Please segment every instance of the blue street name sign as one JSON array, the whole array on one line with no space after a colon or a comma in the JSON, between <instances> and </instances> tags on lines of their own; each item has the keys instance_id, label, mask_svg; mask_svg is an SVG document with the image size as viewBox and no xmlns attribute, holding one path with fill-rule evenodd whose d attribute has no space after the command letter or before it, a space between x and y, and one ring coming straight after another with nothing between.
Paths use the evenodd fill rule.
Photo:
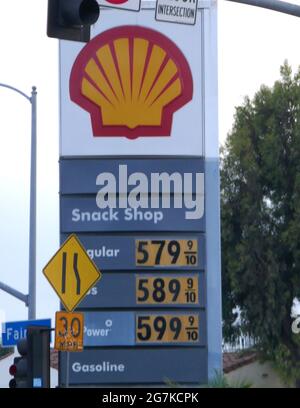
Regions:
<instances>
[{"instance_id":1,"label":"blue street name sign","mask_svg":"<svg viewBox=\"0 0 300 408\"><path fill-rule=\"evenodd\" d=\"M32 320L24 321L10 322L6 322L2 324L2 346L12 346L17 345L18 341L23 338L26 338L27 332L27 328L33 326L43 326L51 328L51 319L46 319L42 320Z\"/></svg>"}]
</instances>

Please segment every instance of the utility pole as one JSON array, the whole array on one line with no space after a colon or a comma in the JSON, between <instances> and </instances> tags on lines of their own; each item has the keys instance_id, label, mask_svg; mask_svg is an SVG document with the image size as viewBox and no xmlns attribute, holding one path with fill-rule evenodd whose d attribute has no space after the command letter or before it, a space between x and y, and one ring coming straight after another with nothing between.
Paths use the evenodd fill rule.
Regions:
<instances>
[{"instance_id":1,"label":"utility pole","mask_svg":"<svg viewBox=\"0 0 300 408\"><path fill-rule=\"evenodd\" d=\"M300 6L295 4L283 1L275 0L228 0L226 1L230 1L243 4L255 6L280 12L298 17L300 17Z\"/></svg>"},{"instance_id":2,"label":"utility pole","mask_svg":"<svg viewBox=\"0 0 300 408\"><path fill-rule=\"evenodd\" d=\"M36 127L37 119L36 109L37 99L37 93L35 85L32 88L31 96L26 95L25 93L10 85L0 83L0 86L11 90L23 96L31 105L31 157L30 164L31 162L30 175L30 195L29 234L29 273L28 296L7 285L0 281L0 289L20 300L23 301L28 308L28 319L33 321L36 317L36 168L37 154L36 150L37 140L37 125Z\"/></svg>"}]
</instances>

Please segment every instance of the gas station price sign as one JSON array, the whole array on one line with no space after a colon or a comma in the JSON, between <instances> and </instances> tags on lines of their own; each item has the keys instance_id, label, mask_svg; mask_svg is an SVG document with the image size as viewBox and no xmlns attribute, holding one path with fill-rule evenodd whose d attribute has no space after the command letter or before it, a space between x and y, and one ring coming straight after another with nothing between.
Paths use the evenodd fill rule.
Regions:
<instances>
[{"instance_id":1,"label":"gas station price sign","mask_svg":"<svg viewBox=\"0 0 300 408\"><path fill-rule=\"evenodd\" d=\"M199 344L199 315L195 313L185 314L173 313L175 314L141 314L137 313L136 318L136 344L157 344L162 343L173 344L187 343L192 345L195 344Z\"/></svg>"},{"instance_id":2,"label":"gas station price sign","mask_svg":"<svg viewBox=\"0 0 300 408\"><path fill-rule=\"evenodd\" d=\"M59 381L62 387L68 382L73 386L131 384L165 384L165 377L179 384L206 384L210 373L221 368L220 229L219 201L219 158L217 118L217 2L210 0L199 3L200 17L192 28L177 24L176 30L168 24L149 19L151 8L154 16L155 2L151 1L141 7L139 15L126 11L122 13L110 8L105 9L105 18L91 29L91 41L81 47L71 41L62 41L60 45L60 231L62 243L71 234L76 233L95 267L104 273L100 284L94 284L79 306L85 317L84 331L85 351L61 358ZM84 272L73 255L68 257L66 275L63 256L59 263L62 279L58 282L62 292L71 287L73 293L81 290L76 267ZM72 278L72 287L67 278Z\"/></svg>"},{"instance_id":3,"label":"gas station price sign","mask_svg":"<svg viewBox=\"0 0 300 408\"><path fill-rule=\"evenodd\" d=\"M184 239L146 239L137 239L135 242L135 256L136 266L145 267L152 267L193 266L198 266L198 241L196 238Z\"/></svg>"},{"instance_id":4,"label":"gas station price sign","mask_svg":"<svg viewBox=\"0 0 300 408\"><path fill-rule=\"evenodd\" d=\"M170 276L156 276L136 275L136 303L139 304L150 305L148 304L155 305L159 304L162 305L191 305L198 304L199 300L199 291L198 276L192 275L184 275L180 276L176 275Z\"/></svg>"}]
</instances>

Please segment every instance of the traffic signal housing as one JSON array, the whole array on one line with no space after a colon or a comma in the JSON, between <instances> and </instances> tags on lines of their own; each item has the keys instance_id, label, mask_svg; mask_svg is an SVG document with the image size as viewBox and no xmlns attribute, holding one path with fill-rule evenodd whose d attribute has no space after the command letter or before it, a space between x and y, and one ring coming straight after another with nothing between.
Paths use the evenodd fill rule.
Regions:
<instances>
[{"instance_id":1,"label":"traffic signal housing","mask_svg":"<svg viewBox=\"0 0 300 408\"><path fill-rule=\"evenodd\" d=\"M13 364L9 367L9 372L13 377L9 383L9 388L50 388L50 333L49 328L41 326L32 326L27 329L27 338L21 339L17 344L17 349L20 355L19 357L15 357Z\"/></svg>"},{"instance_id":2,"label":"traffic signal housing","mask_svg":"<svg viewBox=\"0 0 300 408\"><path fill-rule=\"evenodd\" d=\"M27 334L28 344L28 363L29 385L30 388L50 388L50 332L49 328L40 326L32 327L28 328Z\"/></svg>"},{"instance_id":3,"label":"traffic signal housing","mask_svg":"<svg viewBox=\"0 0 300 408\"><path fill-rule=\"evenodd\" d=\"M9 367L9 372L13 377L9 383L9 388L28 388L28 359L27 355L28 351L28 343L27 339L21 339L17 344L17 349L21 357L15 357L13 364Z\"/></svg>"},{"instance_id":4,"label":"traffic signal housing","mask_svg":"<svg viewBox=\"0 0 300 408\"><path fill-rule=\"evenodd\" d=\"M98 20L100 12L99 3L95 0L48 0L47 36L54 38L68 40L83 42L88 42L90 39L90 26Z\"/></svg>"}]
</instances>

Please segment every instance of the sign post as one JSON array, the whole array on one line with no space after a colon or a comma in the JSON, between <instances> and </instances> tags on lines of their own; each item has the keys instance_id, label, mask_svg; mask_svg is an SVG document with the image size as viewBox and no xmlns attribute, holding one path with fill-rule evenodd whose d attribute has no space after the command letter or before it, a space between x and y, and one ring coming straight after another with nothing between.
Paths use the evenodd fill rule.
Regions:
<instances>
[{"instance_id":1,"label":"sign post","mask_svg":"<svg viewBox=\"0 0 300 408\"><path fill-rule=\"evenodd\" d=\"M23 301L28 308L28 319L35 319L36 315L36 178L37 144L37 91L35 86L32 87L31 97L20 90L10 85L1 83L0 86L12 90L25 98L31 103L31 153L30 176L30 203L29 226L29 266L28 289L28 295L25 295L17 290L1 282L0 283L0 289L20 300Z\"/></svg>"},{"instance_id":2,"label":"sign post","mask_svg":"<svg viewBox=\"0 0 300 408\"><path fill-rule=\"evenodd\" d=\"M69 372L70 352L83 352L84 317L83 313L72 313L75 308L82 300L91 287L101 278L101 274L97 267L86 252L76 235L72 234L63 244L43 269L43 273L59 297L67 312L56 312L55 331L55 344L54 348L59 351L67 352L67 366L65 378L65 386L69 388Z\"/></svg>"}]
</instances>

